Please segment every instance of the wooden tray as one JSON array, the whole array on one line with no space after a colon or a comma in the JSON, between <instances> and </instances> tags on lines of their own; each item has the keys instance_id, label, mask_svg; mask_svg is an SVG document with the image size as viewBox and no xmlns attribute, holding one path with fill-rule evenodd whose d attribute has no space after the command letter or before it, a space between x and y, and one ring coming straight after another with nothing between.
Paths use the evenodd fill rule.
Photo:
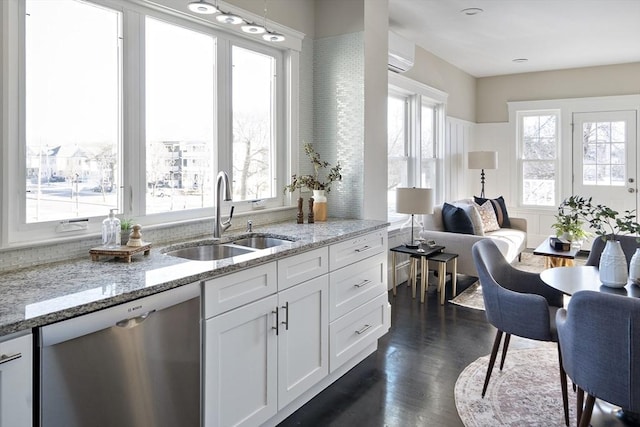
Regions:
<instances>
[{"instance_id":1,"label":"wooden tray","mask_svg":"<svg viewBox=\"0 0 640 427\"><path fill-rule=\"evenodd\" d=\"M121 246L114 248L109 248L102 246L97 247L90 249L89 253L90 253L92 261L98 261L100 256L107 256L119 258L123 258L130 263L132 255L143 252L145 256L150 253L151 243L142 242L142 246L130 247L132 246Z\"/></svg>"}]
</instances>

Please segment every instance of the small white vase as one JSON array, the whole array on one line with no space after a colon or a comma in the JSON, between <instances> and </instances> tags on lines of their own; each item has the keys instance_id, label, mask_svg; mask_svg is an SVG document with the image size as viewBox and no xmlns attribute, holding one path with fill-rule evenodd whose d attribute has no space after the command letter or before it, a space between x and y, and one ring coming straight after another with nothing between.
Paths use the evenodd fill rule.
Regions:
<instances>
[{"instance_id":1,"label":"small white vase","mask_svg":"<svg viewBox=\"0 0 640 427\"><path fill-rule=\"evenodd\" d=\"M640 248L637 248L635 252L630 261L629 270L629 278L634 284L640 285Z\"/></svg>"},{"instance_id":2,"label":"small white vase","mask_svg":"<svg viewBox=\"0 0 640 427\"><path fill-rule=\"evenodd\" d=\"M628 274L626 258L619 241L611 240L607 240L605 247L601 255L599 266L599 271L600 279L603 285L614 288L619 288L623 287L627 284Z\"/></svg>"}]
</instances>

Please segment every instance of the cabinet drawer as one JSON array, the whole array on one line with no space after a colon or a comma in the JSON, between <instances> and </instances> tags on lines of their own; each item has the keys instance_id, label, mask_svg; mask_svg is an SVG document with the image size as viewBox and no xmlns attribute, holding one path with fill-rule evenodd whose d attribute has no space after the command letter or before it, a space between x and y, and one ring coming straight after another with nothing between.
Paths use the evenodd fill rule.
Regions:
<instances>
[{"instance_id":1,"label":"cabinet drawer","mask_svg":"<svg viewBox=\"0 0 640 427\"><path fill-rule=\"evenodd\" d=\"M333 244L330 248L330 264L332 271L350 264L372 256L379 253L386 253L387 247L387 237L389 233L384 229L348 240L344 242Z\"/></svg>"},{"instance_id":2,"label":"cabinet drawer","mask_svg":"<svg viewBox=\"0 0 640 427\"><path fill-rule=\"evenodd\" d=\"M390 306L386 292L369 302L335 321L330 324L330 372L334 371L339 367L375 341L387 332L390 326Z\"/></svg>"},{"instance_id":3,"label":"cabinet drawer","mask_svg":"<svg viewBox=\"0 0 640 427\"><path fill-rule=\"evenodd\" d=\"M385 293L387 289L387 257L385 252L379 254L343 268L337 270L330 273L330 321L333 321L361 305L381 294Z\"/></svg>"},{"instance_id":4,"label":"cabinet drawer","mask_svg":"<svg viewBox=\"0 0 640 427\"><path fill-rule=\"evenodd\" d=\"M328 257L328 247L321 248L306 252L287 258L282 259L278 261L278 290L286 289L302 282L327 273L329 268Z\"/></svg>"},{"instance_id":5,"label":"cabinet drawer","mask_svg":"<svg viewBox=\"0 0 640 427\"><path fill-rule=\"evenodd\" d=\"M204 308L203 316L206 319L277 292L277 286L276 263L272 262L235 273L209 280L203 282Z\"/></svg>"}]
</instances>

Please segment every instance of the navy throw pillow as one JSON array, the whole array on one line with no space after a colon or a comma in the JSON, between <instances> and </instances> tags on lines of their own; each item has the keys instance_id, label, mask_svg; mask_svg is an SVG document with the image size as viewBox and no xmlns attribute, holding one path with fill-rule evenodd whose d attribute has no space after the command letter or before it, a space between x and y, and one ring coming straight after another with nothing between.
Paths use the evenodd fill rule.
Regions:
<instances>
[{"instance_id":1,"label":"navy throw pillow","mask_svg":"<svg viewBox=\"0 0 640 427\"><path fill-rule=\"evenodd\" d=\"M451 232L465 234L474 234L473 224L470 218L464 209L455 206L444 202L442 209L442 217L444 225L446 231Z\"/></svg>"},{"instance_id":2,"label":"navy throw pillow","mask_svg":"<svg viewBox=\"0 0 640 427\"><path fill-rule=\"evenodd\" d=\"M484 204L487 200L491 201L493 207L500 227L510 228L511 226L507 211L505 202L503 196L493 199L482 198L474 196L474 201L480 205Z\"/></svg>"}]
</instances>

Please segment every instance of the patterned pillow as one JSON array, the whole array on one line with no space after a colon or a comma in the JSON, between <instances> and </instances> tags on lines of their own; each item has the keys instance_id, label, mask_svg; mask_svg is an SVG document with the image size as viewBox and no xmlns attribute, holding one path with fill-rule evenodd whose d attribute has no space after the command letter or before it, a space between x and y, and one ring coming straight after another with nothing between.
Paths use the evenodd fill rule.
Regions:
<instances>
[{"instance_id":1,"label":"patterned pillow","mask_svg":"<svg viewBox=\"0 0 640 427\"><path fill-rule=\"evenodd\" d=\"M475 205L482 219L483 226L483 230L485 233L501 229L498 223L496 215L494 210L493 205L490 201L486 201L485 203L481 205L477 204Z\"/></svg>"},{"instance_id":2,"label":"patterned pillow","mask_svg":"<svg viewBox=\"0 0 640 427\"><path fill-rule=\"evenodd\" d=\"M474 196L474 200L476 204L483 205L486 201L490 201L493 205L497 220L500 227L510 228L511 226L505 202L503 196L493 199L482 198Z\"/></svg>"}]
</instances>

